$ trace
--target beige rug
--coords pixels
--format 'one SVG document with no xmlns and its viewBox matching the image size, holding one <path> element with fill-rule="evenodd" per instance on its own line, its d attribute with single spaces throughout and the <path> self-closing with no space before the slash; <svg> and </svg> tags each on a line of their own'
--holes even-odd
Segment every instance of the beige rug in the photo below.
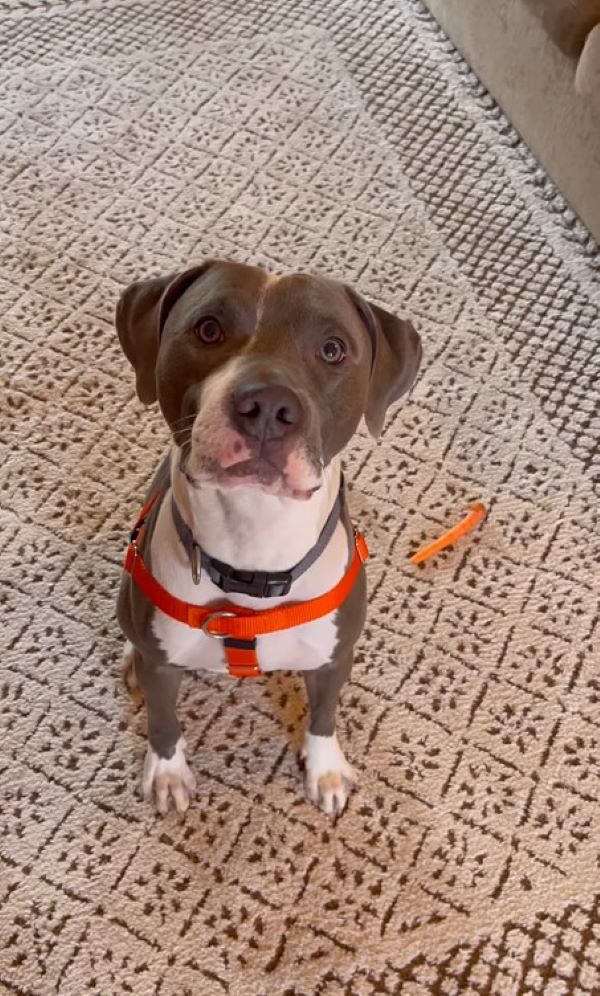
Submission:
<svg viewBox="0 0 600 996">
<path fill-rule="evenodd" d="M 1 10 L 0 259 L 2 405 L 0 871 L 0 992 L 19 994 L 174 996 L 420 993 L 593 993 L 600 987 L 599 844 L 600 754 L 597 487 L 600 383 L 598 253 L 418 3 L 255 0 L 38 3 L 8 0 Z M 256 684 L 189 676 L 181 711 L 201 794 L 185 822 L 157 818 L 136 794 L 144 746 L 144 712 L 131 716 L 119 678 L 120 639 L 113 612 L 125 534 L 166 437 L 158 417 L 140 407 L 110 319 L 119 291 L 131 279 L 207 255 L 263 262 L 277 269 L 311 268 L 342 276 L 382 303 L 411 315 L 425 339 L 426 363 L 411 400 L 394 412 L 380 445 L 361 434 L 346 456 L 353 508 L 371 543 L 370 613 L 352 683 L 344 694 L 339 731 L 363 784 L 335 827 L 303 800 L 296 754 L 305 710 L 299 682 L 284 673 Z M 461 517 L 471 500 L 482 498 L 490 517 L 478 534 L 423 569 L 410 568 L 408 552 Z"/>
</svg>

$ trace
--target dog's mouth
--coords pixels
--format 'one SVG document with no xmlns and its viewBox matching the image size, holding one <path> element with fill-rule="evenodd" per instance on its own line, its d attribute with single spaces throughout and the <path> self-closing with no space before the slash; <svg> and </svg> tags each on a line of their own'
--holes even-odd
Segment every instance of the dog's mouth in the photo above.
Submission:
<svg viewBox="0 0 600 996">
<path fill-rule="evenodd" d="M 245 485 L 255 485 L 269 491 L 303 500 L 308 499 L 320 487 L 320 483 L 309 489 L 299 489 L 291 486 L 288 475 L 268 459 L 261 457 L 257 457 L 248 459 L 229 467 L 218 469 L 217 477 L 225 483 Z"/>
<path fill-rule="evenodd" d="M 192 487 L 197 488 L 208 485 L 224 488 L 232 488 L 244 486 L 256 487 L 268 493 L 300 500 L 308 500 L 321 486 L 321 477 L 307 488 L 303 482 L 293 480 L 289 473 L 264 456 L 252 457 L 224 467 L 214 459 L 204 462 L 200 473 L 193 472 L 182 454 L 180 469 Z"/>
</svg>

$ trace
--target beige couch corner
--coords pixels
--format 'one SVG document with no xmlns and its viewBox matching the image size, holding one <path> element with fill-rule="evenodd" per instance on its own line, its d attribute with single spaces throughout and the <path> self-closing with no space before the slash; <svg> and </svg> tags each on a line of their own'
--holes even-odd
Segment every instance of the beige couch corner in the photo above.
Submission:
<svg viewBox="0 0 600 996">
<path fill-rule="evenodd" d="M 600 243 L 600 0 L 424 0 L 434 16 L 493 96 L 595 238 Z"/>
</svg>

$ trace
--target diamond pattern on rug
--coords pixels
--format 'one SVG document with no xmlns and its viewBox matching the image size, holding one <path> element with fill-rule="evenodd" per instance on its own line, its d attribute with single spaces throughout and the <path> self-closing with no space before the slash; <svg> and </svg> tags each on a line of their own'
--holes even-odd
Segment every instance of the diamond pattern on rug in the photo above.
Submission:
<svg viewBox="0 0 600 996">
<path fill-rule="evenodd" d="M 353 993 L 593 993 L 600 987 L 597 899 L 599 760 L 597 444 L 599 400 L 597 256 L 533 164 L 416 2 L 174 2 L 10 2 L 2 3 L 0 280 L 3 396 L 0 546 L 3 619 L 0 846 L 0 990 L 20 994 Z M 425 342 L 424 370 L 409 400 L 392 413 L 379 444 L 360 431 L 345 456 L 353 510 L 371 544 L 369 615 L 351 682 L 343 697 L 338 733 L 360 774 L 361 788 L 335 827 L 304 800 L 296 757 L 306 710 L 299 680 L 282 673 L 250 686 L 197 673 L 186 680 L 180 711 L 201 793 L 185 822 L 158 818 L 138 796 L 145 727 L 144 713 L 132 713 L 121 684 L 115 597 L 124 536 L 168 436 L 157 413 L 141 409 L 112 325 L 115 301 L 128 280 L 218 254 L 275 268 L 320 270 L 354 283 L 366 296 L 412 317 Z M 474 498 L 490 507 L 485 528 L 420 570 L 410 567 L 408 554 L 459 517 Z"/>
</svg>

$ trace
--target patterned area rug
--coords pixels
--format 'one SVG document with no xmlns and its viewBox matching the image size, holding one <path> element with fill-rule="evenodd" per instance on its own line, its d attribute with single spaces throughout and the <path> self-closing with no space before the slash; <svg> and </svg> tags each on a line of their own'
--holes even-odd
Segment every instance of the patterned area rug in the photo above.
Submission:
<svg viewBox="0 0 600 996">
<path fill-rule="evenodd" d="M 600 383 L 598 251 L 418 2 L 247 0 L 40 3 L 2 2 L 0 283 L 2 356 L 2 722 L 0 835 L 0 992 L 20 994 L 175 996 L 407 993 L 593 993 L 600 987 L 599 845 L 600 753 L 598 457 Z M 145 718 L 131 713 L 120 680 L 121 641 L 113 611 L 124 536 L 167 437 L 156 412 L 142 411 L 111 323 L 115 301 L 126 282 L 209 254 L 339 275 L 382 304 L 410 315 L 424 338 L 426 362 L 412 398 L 394 412 L 378 445 L 361 433 L 346 456 L 352 506 L 372 545 L 369 621 L 341 708 L 340 735 L 362 783 L 336 826 L 304 801 L 296 756 L 305 710 L 300 682 L 283 673 L 256 684 L 189 675 L 180 709 L 201 794 L 184 822 L 156 816 L 138 796 Z M 489 504 L 489 519 L 477 535 L 420 570 L 409 566 L 408 552 L 452 523 L 479 497 Z"/>
</svg>

